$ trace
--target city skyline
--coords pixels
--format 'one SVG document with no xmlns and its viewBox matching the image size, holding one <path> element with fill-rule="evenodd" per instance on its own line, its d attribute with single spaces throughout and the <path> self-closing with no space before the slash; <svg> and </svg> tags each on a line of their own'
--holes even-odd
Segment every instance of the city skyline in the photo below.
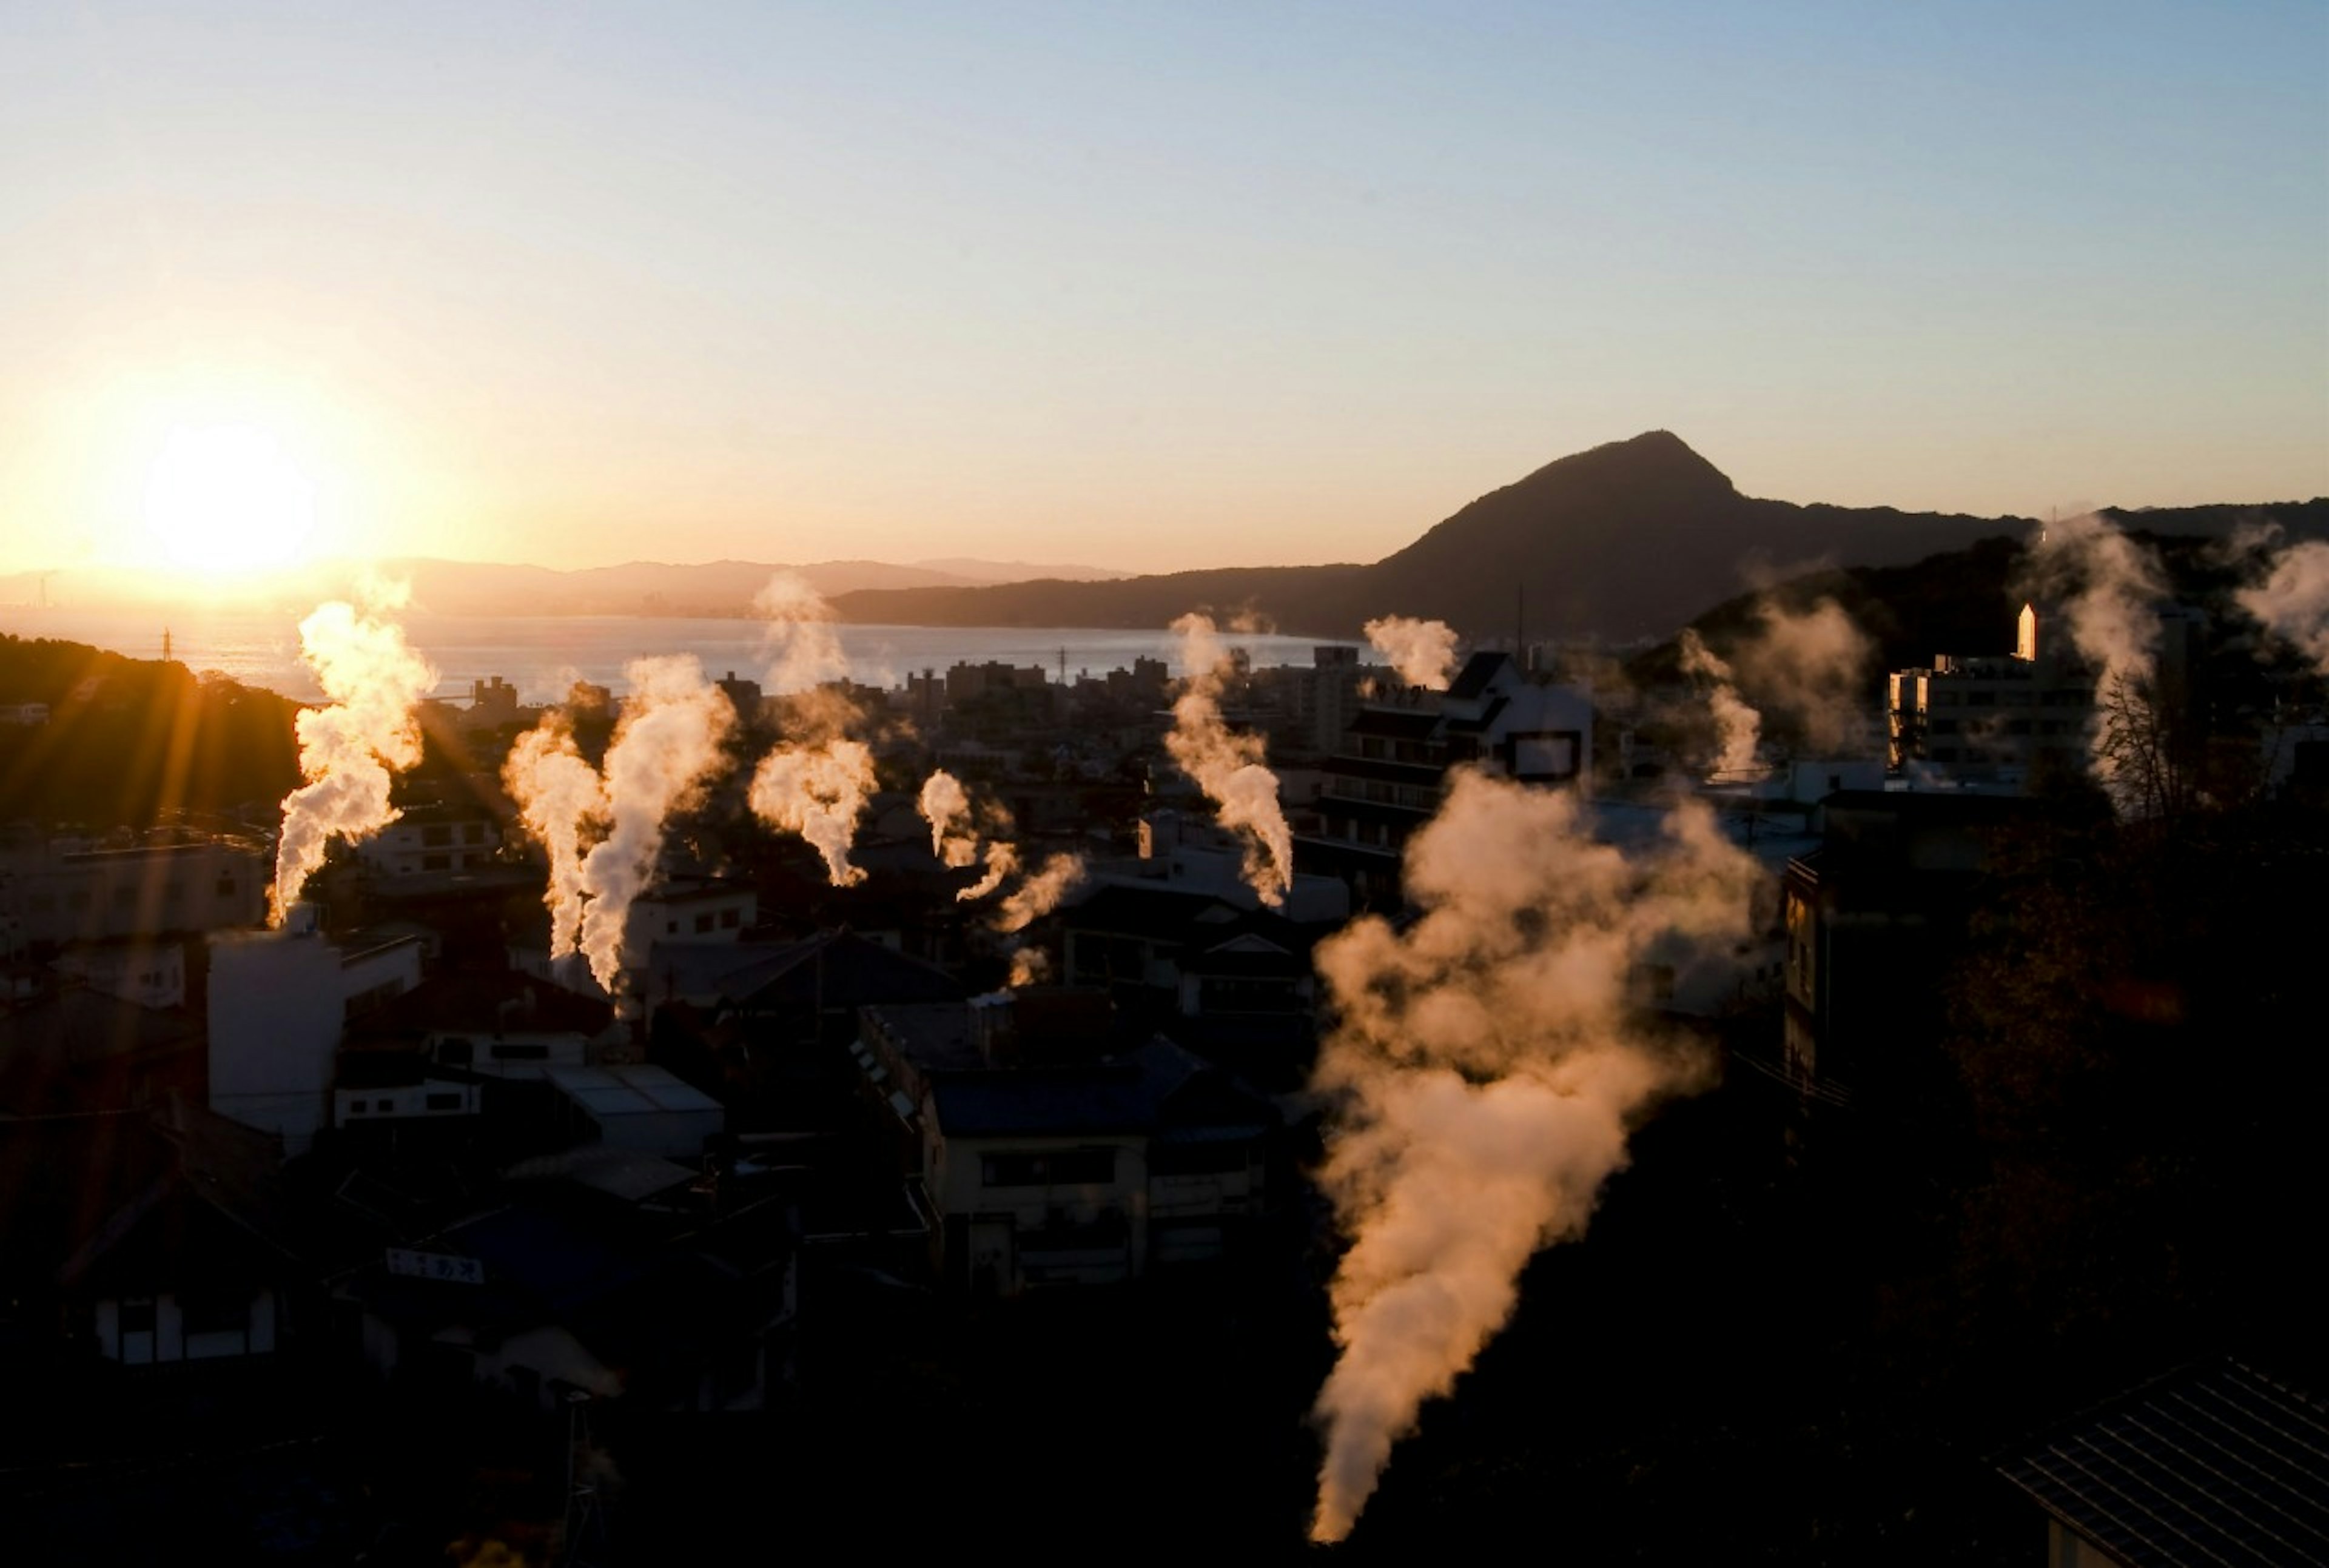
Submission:
<svg viewBox="0 0 2329 1568">
<path fill-rule="evenodd" d="M 1314 15 L 1102 17 L 1037 7 L 969 20 L 930 7 L 848 18 L 726 7 L 548 19 L 511 12 L 92 8 L 0 23 L 0 216 L 19 240 L 0 261 L 0 573 L 142 559 L 187 512 L 153 498 L 174 452 L 223 429 L 313 493 L 303 553 L 599 565 L 635 560 L 1009 558 L 1139 570 L 1379 559 L 1473 499 L 1566 454 L 1666 427 L 1758 497 L 1978 513 L 2302 499 L 2329 492 L 2329 99 L 2320 72 L 2329 23 L 2316 8 L 2259 5 L 2232 15 L 1975 6 L 1878 18 L 1804 5 L 1573 15 L 1489 5 L 1427 19 L 1391 6 Z"/>
</svg>

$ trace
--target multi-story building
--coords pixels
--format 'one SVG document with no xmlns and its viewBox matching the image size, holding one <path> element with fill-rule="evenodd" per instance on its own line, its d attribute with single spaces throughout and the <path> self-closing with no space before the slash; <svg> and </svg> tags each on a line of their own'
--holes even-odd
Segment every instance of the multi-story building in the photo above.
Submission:
<svg viewBox="0 0 2329 1568">
<path fill-rule="evenodd" d="M 246 845 L 223 840 L 131 848 L 70 850 L 54 844 L 26 843 L 0 857 L 0 950 L 211 931 L 256 925 L 264 919 L 271 869 L 262 852 Z"/>
<path fill-rule="evenodd" d="M 395 878 L 431 874 L 475 873 L 498 862 L 502 840 L 498 822 L 482 808 L 463 809 L 433 804 L 407 807 L 396 821 L 372 836 L 354 841 L 354 852 L 363 867 L 376 875 Z"/>
<path fill-rule="evenodd" d="M 1406 840 L 1437 813 L 1450 768 L 1463 765 L 1532 785 L 1582 787 L 1590 775 L 1593 709 L 1589 693 L 1524 671 L 1508 652 L 1475 653 L 1446 692 L 1398 687 L 1364 700 L 1325 767 L 1317 801 L 1318 830 L 1297 837 L 1297 867 L 1341 877 L 1363 906 L 1397 902 L 1399 869 Z"/>
<path fill-rule="evenodd" d="M 2017 787 L 2053 768 L 2079 771 L 2089 750 L 2096 700 L 2095 675 L 2081 662 L 2058 649 L 2041 649 L 2039 612 L 2027 603 L 2020 613 L 2015 649 L 2011 655 L 1937 655 L 1931 667 L 1894 671 L 1888 678 L 1889 765 L 1895 773 L 1931 772 L 1960 782 Z"/>
</svg>

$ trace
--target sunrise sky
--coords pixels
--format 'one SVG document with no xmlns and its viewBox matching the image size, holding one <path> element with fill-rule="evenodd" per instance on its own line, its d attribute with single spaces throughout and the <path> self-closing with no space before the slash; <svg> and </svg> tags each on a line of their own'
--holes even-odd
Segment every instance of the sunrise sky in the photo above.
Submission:
<svg viewBox="0 0 2329 1568">
<path fill-rule="evenodd" d="M 1141 568 L 1378 558 L 1476 495 L 1571 450 L 1670 427 L 1753 494 L 1974 512 L 2302 497 L 2329 492 L 2329 6 L 2298 4 L 967 5 L 24 5 L 0 4 L 0 572 L 151 558 L 156 526 L 156 465 L 216 456 L 186 433 L 229 429 L 315 518 L 306 550 L 590 564 L 636 559 L 1014 557 Z"/>
</svg>

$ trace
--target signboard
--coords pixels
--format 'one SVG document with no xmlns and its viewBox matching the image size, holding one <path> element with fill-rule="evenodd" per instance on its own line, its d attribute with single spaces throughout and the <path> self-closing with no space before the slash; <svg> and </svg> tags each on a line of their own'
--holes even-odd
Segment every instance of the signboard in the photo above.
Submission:
<svg viewBox="0 0 2329 1568">
<path fill-rule="evenodd" d="M 386 1251 L 387 1268 L 392 1274 L 473 1285 L 484 1284 L 484 1271 L 481 1260 L 456 1255 L 391 1248 Z"/>
</svg>

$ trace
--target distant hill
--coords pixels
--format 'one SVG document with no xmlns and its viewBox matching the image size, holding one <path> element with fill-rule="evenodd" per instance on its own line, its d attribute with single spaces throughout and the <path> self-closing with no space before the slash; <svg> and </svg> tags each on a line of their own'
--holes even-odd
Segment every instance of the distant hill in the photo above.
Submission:
<svg viewBox="0 0 2329 1568">
<path fill-rule="evenodd" d="M 1051 579 L 1076 582 L 1121 579 L 1133 574 L 1101 568 L 1070 564 L 1044 564 L 1016 561 L 995 561 L 974 558 L 947 558 L 915 561 L 914 566 L 980 584 L 997 584 Z"/>
<path fill-rule="evenodd" d="M 206 602 L 226 600 L 256 607 L 299 607 L 351 593 L 366 572 L 409 585 L 414 607 L 435 614 L 495 615 L 746 615 L 755 596 L 779 571 L 797 575 L 827 597 L 863 590 L 974 586 L 1049 573 L 1084 578 L 1113 575 L 1094 568 L 972 560 L 904 566 L 865 560 L 842 560 L 793 565 L 733 560 L 687 565 L 642 561 L 605 568 L 559 569 L 536 566 L 407 558 L 362 564 L 344 561 L 319 563 L 205 590 Z M 44 574 L 50 597 L 59 603 L 174 606 L 185 597 L 184 574 L 147 569 L 85 569 L 0 577 L 0 604 L 38 602 Z"/>
<path fill-rule="evenodd" d="M 1903 565 L 1994 535 L 2025 536 L 2032 521 L 1796 503 L 1744 497 L 1728 478 L 1670 432 L 1656 431 L 1561 459 L 1467 505 L 1402 549 L 1373 564 L 1223 569 L 1082 584 L 1042 580 L 1001 587 L 875 589 L 836 597 L 836 608 L 851 621 L 934 624 L 1156 626 L 1193 607 L 1251 615 L 1295 634 L 1354 637 L 1366 619 L 1391 613 L 1444 619 L 1469 637 L 1507 637 L 1519 621 L 1531 637 L 1597 635 L 1619 642 L 1667 635 L 1705 606 L 1736 594 L 1750 571 L 1798 568 L 1814 562 L 1871 567 Z M 2274 506 L 2193 508 L 2129 514 L 2138 527 L 2220 534 L 2262 512 L 2279 517 L 2296 533 L 2317 532 L 2329 519 L 2329 501 Z"/>
</svg>

